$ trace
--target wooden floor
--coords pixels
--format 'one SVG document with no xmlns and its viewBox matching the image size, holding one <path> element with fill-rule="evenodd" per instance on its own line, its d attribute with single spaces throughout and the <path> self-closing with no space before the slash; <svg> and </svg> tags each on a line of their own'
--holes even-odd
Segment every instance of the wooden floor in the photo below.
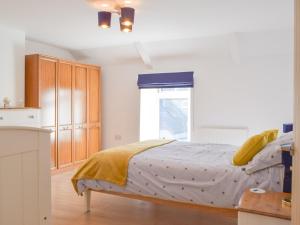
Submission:
<svg viewBox="0 0 300 225">
<path fill-rule="evenodd" d="M 70 180 L 73 172 L 65 172 L 67 173 L 52 176 L 52 225 L 237 225 L 237 216 L 235 212 L 231 213 L 218 213 L 218 211 L 212 210 L 189 209 L 155 204 L 147 202 L 99 193 L 92 193 L 92 197 L 91 212 L 87 214 L 84 213 L 84 199 L 76 194 L 73 189 Z"/>
</svg>

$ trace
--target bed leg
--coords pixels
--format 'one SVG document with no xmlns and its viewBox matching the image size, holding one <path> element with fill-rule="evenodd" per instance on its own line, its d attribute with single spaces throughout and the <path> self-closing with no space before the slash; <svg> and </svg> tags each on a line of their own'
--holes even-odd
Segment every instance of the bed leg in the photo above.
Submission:
<svg viewBox="0 0 300 225">
<path fill-rule="evenodd" d="M 91 197 L 91 190 L 86 190 L 84 193 L 86 208 L 86 213 L 89 213 L 90 211 Z"/>
</svg>

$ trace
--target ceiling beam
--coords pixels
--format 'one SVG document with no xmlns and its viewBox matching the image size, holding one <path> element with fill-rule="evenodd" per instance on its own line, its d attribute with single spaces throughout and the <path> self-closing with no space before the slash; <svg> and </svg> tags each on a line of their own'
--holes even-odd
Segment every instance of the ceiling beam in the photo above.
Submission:
<svg viewBox="0 0 300 225">
<path fill-rule="evenodd" d="M 142 60 L 148 69 L 153 69 L 153 66 L 152 61 L 149 55 L 144 46 L 141 42 L 137 42 L 134 44 L 136 49 Z"/>
</svg>

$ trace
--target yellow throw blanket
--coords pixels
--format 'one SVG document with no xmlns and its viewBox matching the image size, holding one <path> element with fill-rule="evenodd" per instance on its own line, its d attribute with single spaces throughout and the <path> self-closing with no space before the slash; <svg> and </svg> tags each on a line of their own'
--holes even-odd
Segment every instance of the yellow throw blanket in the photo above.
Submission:
<svg viewBox="0 0 300 225">
<path fill-rule="evenodd" d="M 130 159 L 135 155 L 149 149 L 167 144 L 172 142 L 175 140 L 150 140 L 148 141 L 144 141 L 117 147 L 105 150 L 95 154 L 84 163 L 73 177 L 72 182 L 77 193 L 78 191 L 77 186 L 77 182 L 81 179 L 103 180 L 109 182 L 116 184 L 120 186 L 125 186 L 127 182 L 128 171 L 128 167 Z"/>
</svg>

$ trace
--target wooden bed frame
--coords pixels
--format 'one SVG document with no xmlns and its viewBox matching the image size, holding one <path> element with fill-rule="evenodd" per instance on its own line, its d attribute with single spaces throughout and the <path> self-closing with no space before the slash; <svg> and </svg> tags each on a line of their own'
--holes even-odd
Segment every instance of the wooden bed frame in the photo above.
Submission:
<svg viewBox="0 0 300 225">
<path fill-rule="evenodd" d="M 223 215 L 230 216 L 237 216 L 237 209 L 223 208 L 207 206 L 202 205 L 183 202 L 174 201 L 170 200 L 160 199 L 152 197 L 145 196 L 133 194 L 129 194 L 110 191 L 102 190 L 96 190 L 88 189 L 83 194 L 85 199 L 86 209 L 86 213 L 89 213 L 91 210 L 91 197 L 92 191 L 100 193 L 108 194 L 138 200 L 152 202 L 152 203 L 164 205 L 176 207 L 191 208 L 197 209 L 204 210 L 207 212 L 216 213 L 222 213 Z M 283 189 L 289 190 L 286 192 L 290 193 L 290 188 L 291 182 L 290 173 L 287 171 L 290 169 L 292 156 L 291 148 L 289 151 L 286 147 L 285 149 L 282 149 L 283 155 L 283 159 L 284 159 L 282 163 L 285 167 L 284 185 Z M 289 159 L 287 161 L 286 158 L 287 158 Z"/>
<path fill-rule="evenodd" d="M 86 213 L 90 212 L 91 208 L 90 206 L 91 202 L 91 195 L 92 191 L 107 194 L 138 200 L 151 202 L 157 204 L 167 205 L 188 208 L 193 208 L 204 209 L 207 211 L 221 212 L 225 214 L 232 215 L 238 211 L 236 209 L 222 208 L 207 206 L 196 204 L 175 201 L 155 198 L 146 196 L 131 194 L 122 193 L 103 190 L 96 190 L 88 189 L 83 194 L 85 198 L 86 208 Z M 286 193 L 291 193 L 291 177 L 290 168 L 292 165 L 292 161 L 293 149 L 292 145 L 285 145 L 285 147 L 282 147 L 282 157 L 283 159 L 282 164 L 284 165 L 285 169 L 283 189 Z"/>
<path fill-rule="evenodd" d="M 191 208 L 201 209 L 210 212 L 215 212 L 222 213 L 226 215 L 231 216 L 237 215 L 237 209 L 223 208 L 207 206 L 196 204 L 176 201 L 161 199 L 156 198 L 152 197 L 133 194 L 129 194 L 110 191 L 102 190 L 96 190 L 88 189 L 83 194 L 85 198 L 86 208 L 86 213 L 90 212 L 91 208 L 91 195 L 92 191 L 107 194 L 138 200 L 151 202 L 157 204 L 172 206 L 178 207 Z M 282 146 L 282 164 L 285 168 L 283 188 L 284 192 L 291 193 L 291 174 L 290 169 L 292 165 L 293 145 L 289 144 L 289 145 Z"/>
<path fill-rule="evenodd" d="M 228 208 L 222 208 L 207 206 L 196 204 L 181 202 L 169 200 L 160 199 L 151 197 L 132 194 L 120 193 L 119 192 L 105 191 L 96 190 L 88 189 L 83 194 L 85 199 L 86 209 L 86 213 L 89 213 L 91 210 L 91 199 L 92 191 L 95 192 L 106 194 L 115 195 L 115 196 L 124 197 L 137 200 L 150 202 L 156 204 L 164 205 L 173 207 L 177 207 L 194 209 L 205 210 L 206 212 L 215 213 L 222 213 L 222 214 L 230 217 L 237 216 L 237 209 L 235 208 L 232 209 Z"/>
</svg>

